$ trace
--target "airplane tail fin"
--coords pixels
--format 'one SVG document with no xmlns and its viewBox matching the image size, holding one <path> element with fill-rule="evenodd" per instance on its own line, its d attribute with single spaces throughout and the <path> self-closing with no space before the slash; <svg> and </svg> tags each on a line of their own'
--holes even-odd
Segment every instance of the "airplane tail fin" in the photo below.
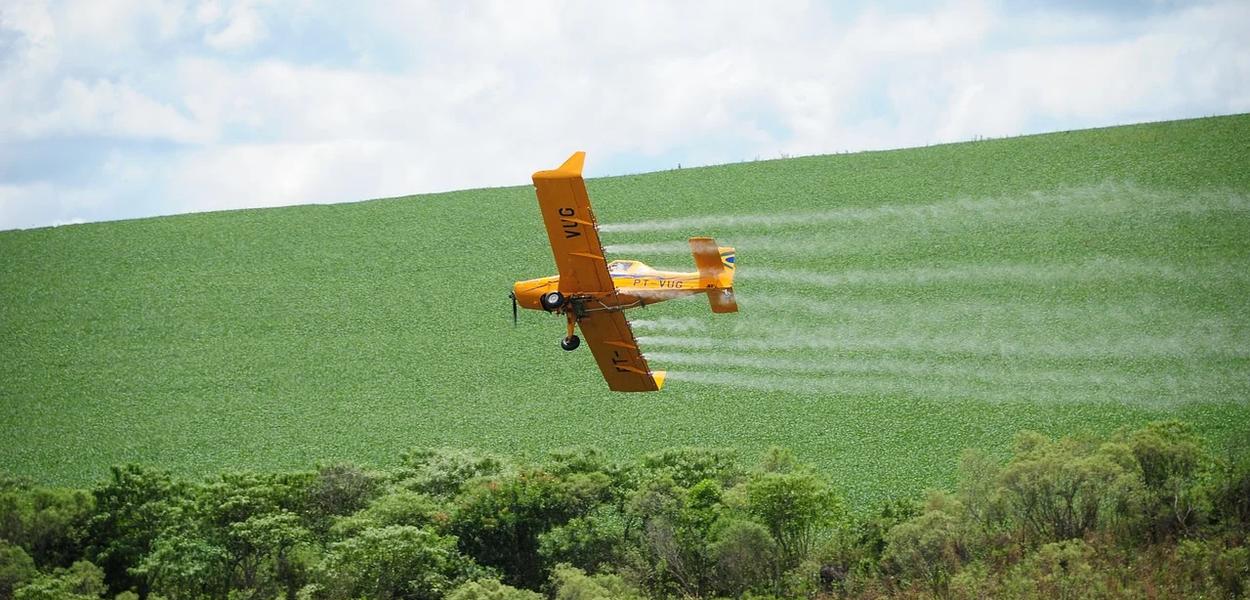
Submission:
<svg viewBox="0 0 1250 600">
<path fill-rule="evenodd" d="M 719 247 L 711 237 L 695 237 L 689 239 L 694 259 L 704 285 L 710 287 L 707 292 L 713 313 L 735 312 L 738 310 L 732 287 L 735 269 L 735 249 L 731 247 Z"/>
</svg>

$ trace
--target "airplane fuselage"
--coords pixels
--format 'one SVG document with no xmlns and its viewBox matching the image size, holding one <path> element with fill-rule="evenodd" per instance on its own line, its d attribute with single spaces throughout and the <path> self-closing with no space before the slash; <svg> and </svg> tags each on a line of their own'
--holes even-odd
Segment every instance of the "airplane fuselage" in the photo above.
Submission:
<svg viewBox="0 0 1250 600">
<path fill-rule="evenodd" d="M 703 278 L 699 272 L 679 272 L 657 271 L 636 261 L 619 261 L 630 266 L 627 272 L 611 273 L 615 290 L 611 292 L 576 293 L 573 297 L 585 302 L 589 310 L 623 310 L 657 303 L 665 300 L 724 289 L 732 285 L 731 276 L 727 273 L 715 278 Z M 518 305 L 524 308 L 536 310 L 546 310 L 541 303 L 542 296 L 559 290 L 559 275 L 516 282 L 513 289 Z"/>
</svg>

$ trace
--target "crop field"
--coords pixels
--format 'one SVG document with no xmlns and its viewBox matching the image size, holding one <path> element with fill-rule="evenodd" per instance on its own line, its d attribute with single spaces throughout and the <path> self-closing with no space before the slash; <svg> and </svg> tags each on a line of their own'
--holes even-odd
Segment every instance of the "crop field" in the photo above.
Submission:
<svg viewBox="0 0 1250 600">
<path fill-rule="evenodd" d="M 569 446 L 594 446 L 622 458 L 677 445 L 734 447 L 747 457 L 779 444 L 826 471 L 855 505 L 953 482 L 961 448 L 984 448 L 1004 456 L 1016 431 L 1104 433 L 1162 418 L 1186 419 L 1217 444 L 1250 444 L 1250 116 L 1240 115 L 879 152 L 775 160 L 589 180 L 588 189 L 611 257 L 638 258 L 658 268 L 694 270 L 685 238 L 704 234 L 737 248 L 739 314 L 712 315 L 704 297 L 667 302 L 628 313 L 653 368 L 670 371 L 664 393 L 626 395 L 609 393 L 588 350 L 560 351 L 561 319 L 526 310 L 513 328 L 508 295 L 512 281 L 555 273 L 531 186 L 489 189 L 353 203 L 225 212 L 0 233 L 0 470 L 50 483 L 83 484 L 101 480 L 112 463 L 139 462 L 194 476 L 230 468 L 297 469 L 337 460 L 387 467 L 412 447 L 475 447 L 528 458 Z M 534 156 L 533 170 L 556 167 L 566 156 Z"/>
</svg>

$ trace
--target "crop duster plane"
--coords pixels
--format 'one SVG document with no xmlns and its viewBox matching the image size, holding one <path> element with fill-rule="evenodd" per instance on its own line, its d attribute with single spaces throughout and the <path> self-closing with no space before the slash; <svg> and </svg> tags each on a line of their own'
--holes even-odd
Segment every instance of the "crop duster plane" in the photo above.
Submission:
<svg viewBox="0 0 1250 600">
<path fill-rule="evenodd" d="M 697 272 L 661 272 L 635 260 L 606 261 L 582 174 L 585 152 L 576 152 L 556 170 L 539 171 L 532 176 L 559 275 L 515 282 L 512 293 L 514 324 L 518 306 L 566 316 L 567 332 L 559 345 L 569 352 L 581 345 L 574 328 L 581 330 L 611 390 L 625 392 L 658 391 L 663 387 L 665 371 L 651 371 L 623 311 L 683 296 L 707 293 L 713 313 L 737 312 L 733 286 L 735 251 L 730 247 L 719 247 L 711 237 L 689 238 Z"/>
</svg>

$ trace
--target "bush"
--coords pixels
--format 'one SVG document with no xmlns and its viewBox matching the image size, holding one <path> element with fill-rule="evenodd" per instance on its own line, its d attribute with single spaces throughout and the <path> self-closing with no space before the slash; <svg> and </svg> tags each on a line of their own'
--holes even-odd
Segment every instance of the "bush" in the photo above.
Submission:
<svg viewBox="0 0 1250 600">
<path fill-rule="evenodd" d="M 314 596 L 329 598 L 355 598 L 363 596 L 379 598 L 402 598 L 416 600 L 435 600 L 441 598 L 464 580 L 478 573 L 474 564 L 456 551 L 456 539 L 411 526 L 390 526 L 382 528 L 364 530 L 360 535 L 329 545 L 317 577 L 320 587 Z"/>
<path fill-rule="evenodd" d="M 67 568 L 58 568 L 51 574 L 41 575 L 15 591 L 14 600 L 97 600 L 107 591 L 104 581 L 104 571 L 88 561 L 77 561 Z"/>
<path fill-rule="evenodd" d="M 968 558 L 965 535 L 961 518 L 963 511 L 962 505 L 945 492 L 931 492 L 927 500 L 925 510 L 921 515 L 897 525 L 890 529 L 886 536 L 886 547 L 883 553 L 883 562 L 888 572 L 896 574 L 904 583 L 925 586 L 936 594 L 945 592 L 950 577 Z"/>
<path fill-rule="evenodd" d="M 833 491 L 826 480 L 810 472 L 780 473 L 769 472 L 757 476 L 745 484 L 748 514 L 768 530 L 776 547 L 779 566 L 782 571 L 796 567 L 810 551 L 818 533 L 827 527 L 844 519 L 845 515 L 842 501 Z"/>
<path fill-rule="evenodd" d="M 1052 441 L 1036 433 L 1024 432 L 1017 436 L 1014 455 L 1002 472 L 1000 479 L 1003 496 L 1014 520 L 1036 540 L 1043 543 L 1081 537 L 1102 523 L 1121 518 L 1133 519 L 1127 508 L 1140 489 L 1135 462 L 1128 449 L 1120 444 L 1095 442 L 1068 438 Z"/>
<path fill-rule="evenodd" d="M 1139 467 L 1143 485 L 1142 514 L 1146 530 L 1153 541 L 1190 533 L 1204 517 L 1207 510 L 1200 483 L 1210 465 L 1210 460 L 1200 439 L 1188 425 L 1174 421 L 1152 423 L 1128 436 L 1128 445 Z"/>
<path fill-rule="evenodd" d="M 770 582 L 779 579 L 777 548 L 768 530 L 758 523 L 742 520 L 732 520 L 720 528 L 709 548 L 710 555 L 715 565 L 714 585 L 718 593 L 736 598 L 748 591 L 765 591 Z"/>
<path fill-rule="evenodd" d="M 230 587 L 230 555 L 228 550 L 199 535 L 167 532 L 153 544 L 153 548 L 132 572 L 143 577 L 153 592 L 177 598 L 217 597 L 224 596 Z"/>
<path fill-rule="evenodd" d="M 1250 538 L 1246 538 L 1239 547 L 1226 548 L 1218 541 L 1183 540 L 1179 544 L 1176 552 L 1182 576 L 1181 592 L 1191 597 L 1200 596 L 1238 598 L 1244 597 L 1250 590 Z"/>
<path fill-rule="evenodd" d="M 382 474 L 368 473 L 355 466 L 346 464 L 335 464 L 320 467 L 315 478 L 306 490 L 305 507 L 307 519 L 313 529 L 320 532 L 328 530 L 336 516 L 343 516 L 352 514 L 367 506 L 371 500 L 380 494 Z"/>
<path fill-rule="evenodd" d="M 581 570 L 568 565 L 561 564 L 553 568 L 550 581 L 555 593 L 555 600 L 642 600 L 642 596 L 619 576 L 607 574 L 590 576 Z"/>
<path fill-rule="evenodd" d="M 1082 540 L 1074 539 L 1045 544 L 1015 567 L 1005 585 L 1006 595 L 1019 598 L 1052 599 L 1100 598 L 1112 597 L 1094 563 L 1094 549 Z"/>
<path fill-rule="evenodd" d="M 0 538 L 0 598 L 10 598 L 16 588 L 38 576 L 38 571 L 32 558 L 19 546 L 13 545 Z"/>
<path fill-rule="evenodd" d="M 450 499 L 462 492 L 466 483 L 478 478 L 502 475 L 507 469 L 507 463 L 498 456 L 472 449 L 443 449 L 413 450 L 403 454 L 399 477 L 405 487 L 444 500 Z"/>
<path fill-rule="evenodd" d="M 115 593 L 137 587 L 141 595 L 147 594 L 146 581 L 131 574 L 130 569 L 138 566 L 143 557 L 152 551 L 154 542 L 165 529 L 178 523 L 185 518 L 181 508 L 191 505 L 185 486 L 174 482 L 168 473 L 135 465 L 113 468 L 111 480 L 93 489 L 95 509 L 86 524 L 86 557 L 102 568 L 111 591 Z"/>
<path fill-rule="evenodd" d="M 365 529 L 383 527 L 393 525 L 408 525 L 416 527 L 426 527 L 434 524 L 436 514 L 440 509 L 437 503 L 428 495 L 404 489 L 399 489 L 376 498 L 365 508 L 349 516 L 337 518 L 330 531 L 332 536 L 338 538 L 352 537 Z"/>
<path fill-rule="evenodd" d="M 1206 485 L 1206 494 L 1210 499 L 1213 513 L 1220 525 L 1243 536 L 1250 536 L 1250 452 L 1232 458 L 1217 468 L 1214 475 Z"/>
<path fill-rule="evenodd" d="M 642 468 L 653 478 L 667 476 L 680 487 L 689 488 L 705 480 L 714 480 L 722 487 L 730 487 L 742 479 L 746 473 L 737 462 L 737 452 L 731 449 L 685 448 L 669 449 L 646 455 L 642 461 Z"/>
<path fill-rule="evenodd" d="M 82 554 L 77 539 L 78 530 L 94 509 L 93 497 L 85 491 L 36 487 L 27 482 L 11 480 L 0 480 L 0 539 L 24 548 L 37 565 L 47 568 L 68 566 Z"/>
<path fill-rule="evenodd" d="M 532 591 L 519 589 L 503 584 L 496 579 L 480 579 L 463 584 L 455 589 L 447 596 L 446 600 L 544 600 L 544 596 Z"/>
<path fill-rule="evenodd" d="M 600 507 L 584 517 L 575 517 L 563 524 L 539 535 L 539 553 L 546 564 L 566 563 L 589 572 L 598 571 L 602 567 L 621 563 L 626 543 L 625 518 L 614 508 Z"/>
<path fill-rule="evenodd" d="M 483 565 L 498 568 L 504 575 L 505 583 L 535 590 L 545 579 L 542 557 L 539 553 L 539 536 L 575 517 L 586 515 L 608 497 L 610 481 L 601 473 L 574 474 L 561 478 L 540 470 L 527 470 L 501 479 L 479 480 L 469 487 L 455 500 L 455 512 L 447 528 L 459 538 L 460 548 Z"/>
</svg>

